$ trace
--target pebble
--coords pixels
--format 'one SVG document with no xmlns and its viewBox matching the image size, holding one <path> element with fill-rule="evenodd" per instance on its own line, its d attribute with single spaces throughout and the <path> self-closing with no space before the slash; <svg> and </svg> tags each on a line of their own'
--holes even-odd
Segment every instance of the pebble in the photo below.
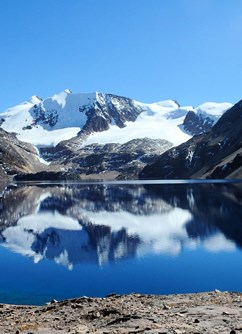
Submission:
<svg viewBox="0 0 242 334">
<path fill-rule="evenodd" d="M 203 293 L 184 295 L 153 296 L 139 295 L 134 294 L 130 295 L 119 296 L 115 294 L 105 299 L 101 298 L 78 298 L 71 300 L 60 302 L 55 301 L 47 306 L 37 307 L 11 306 L 1 307 L 0 318 L 0 333 L 23 334 L 62 334 L 67 333 L 76 334 L 83 333 L 109 334 L 134 333 L 155 334 L 164 333 L 168 334 L 207 333 L 211 334 L 220 333 L 224 333 L 237 334 L 242 323 L 241 301 L 239 293 Z M 16 325 L 18 321 L 17 329 L 13 330 Z M 231 329 L 231 324 L 234 324 L 233 329 Z"/>
</svg>

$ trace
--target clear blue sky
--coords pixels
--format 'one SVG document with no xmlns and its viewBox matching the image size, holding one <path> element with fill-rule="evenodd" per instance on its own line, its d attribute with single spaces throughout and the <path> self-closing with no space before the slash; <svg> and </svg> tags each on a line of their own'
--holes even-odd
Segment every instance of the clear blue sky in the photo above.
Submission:
<svg viewBox="0 0 242 334">
<path fill-rule="evenodd" d="M 229 102 L 235 103 L 242 98 L 242 0 L 0 0 L 0 112 L 36 94 L 44 99 L 69 87 L 74 93 L 99 91 L 127 96 L 143 102 L 154 102 L 166 99 L 175 99 L 182 105 L 198 105 L 206 101 Z"/>
</svg>

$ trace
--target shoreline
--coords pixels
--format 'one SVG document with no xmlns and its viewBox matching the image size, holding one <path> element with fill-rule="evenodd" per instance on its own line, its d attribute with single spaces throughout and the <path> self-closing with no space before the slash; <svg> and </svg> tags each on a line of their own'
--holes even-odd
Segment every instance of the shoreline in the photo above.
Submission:
<svg viewBox="0 0 242 334">
<path fill-rule="evenodd" d="M 119 333 L 175 334 L 190 333 L 229 333 L 233 334 L 238 333 L 242 333 L 242 293 L 238 292 L 221 292 L 217 290 L 211 292 L 191 293 L 187 294 L 153 295 L 134 294 L 122 295 L 113 294 L 103 298 L 80 297 L 80 298 L 69 299 L 57 302 L 53 300 L 49 305 L 40 306 L 0 304 L 0 333 L 30 334 L 73 333 L 71 334 L 84 333 L 112 334 Z"/>
</svg>

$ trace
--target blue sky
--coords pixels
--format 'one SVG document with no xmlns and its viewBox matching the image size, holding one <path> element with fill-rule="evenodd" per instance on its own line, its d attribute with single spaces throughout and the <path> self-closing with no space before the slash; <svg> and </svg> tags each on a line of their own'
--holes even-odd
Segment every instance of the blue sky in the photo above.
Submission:
<svg viewBox="0 0 242 334">
<path fill-rule="evenodd" d="M 127 96 L 143 102 L 155 102 L 166 99 L 174 99 L 183 105 L 198 105 L 207 101 L 223 102 L 227 101 L 234 103 L 242 98 L 242 0 L 0 0 L 0 90 L 0 112 L 36 94 L 44 99 L 67 88 L 76 93 L 98 91 Z"/>
</svg>

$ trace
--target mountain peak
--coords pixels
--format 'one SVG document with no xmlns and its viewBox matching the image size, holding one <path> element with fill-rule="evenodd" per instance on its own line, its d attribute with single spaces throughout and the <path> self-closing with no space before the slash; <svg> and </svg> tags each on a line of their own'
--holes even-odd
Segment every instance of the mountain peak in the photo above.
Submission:
<svg viewBox="0 0 242 334">
<path fill-rule="evenodd" d="M 42 98 L 41 98 L 36 95 L 32 95 L 34 96 L 30 96 L 32 97 L 27 101 L 33 104 L 37 104 L 43 101 Z"/>
<path fill-rule="evenodd" d="M 211 102 L 207 102 L 198 106 L 195 110 L 198 114 L 208 114 L 217 117 L 221 117 L 224 112 L 231 108 L 233 105 L 233 104 L 226 102 L 221 103 Z"/>
<path fill-rule="evenodd" d="M 64 92 L 68 94 L 72 94 L 72 91 L 68 89 L 65 89 Z"/>
</svg>

